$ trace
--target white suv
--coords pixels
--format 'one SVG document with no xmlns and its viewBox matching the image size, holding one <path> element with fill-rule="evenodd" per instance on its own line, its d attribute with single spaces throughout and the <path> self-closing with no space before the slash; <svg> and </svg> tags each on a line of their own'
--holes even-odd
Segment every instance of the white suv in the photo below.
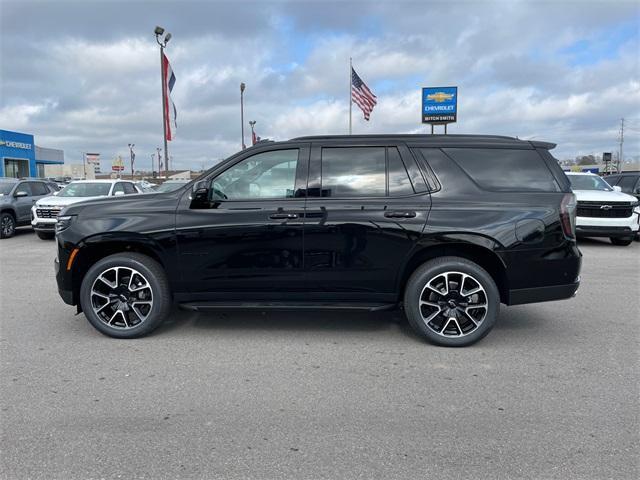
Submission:
<svg viewBox="0 0 640 480">
<path fill-rule="evenodd" d="M 567 172 L 573 190 L 577 198 L 577 210 L 576 235 L 584 237 L 609 237 L 614 245 L 626 246 L 631 244 L 639 229 L 640 210 L 637 199 L 633 196 L 620 192 L 620 187 L 612 187 L 604 180 L 596 174 Z"/>
<path fill-rule="evenodd" d="M 40 239 L 50 239 L 54 237 L 57 218 L 61 210 L 68 205 L 91 199 L 103 197 L 143 193 L 133 182 L 126 180 L 82 180 L 71 182 L 53 196 L 48 196 L 37 201 L 31 210 L 31 225 Z"/>
</svg>

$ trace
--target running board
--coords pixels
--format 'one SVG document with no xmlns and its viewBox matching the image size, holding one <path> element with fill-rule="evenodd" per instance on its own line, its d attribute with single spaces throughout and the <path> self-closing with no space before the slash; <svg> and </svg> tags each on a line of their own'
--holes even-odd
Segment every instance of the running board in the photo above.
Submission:
<svg viewBox="0 0 640 480">
<path fill-rule="evenodd" d="M 378 303 L 356 302 L 253 302 L 231 301 L 220 301 L 218 302 L 201 302 L 181 303 L 179 307 L 195 311 L 224 310 L 331 310 L 341 310 L 378 311 L 390 310 L 394 309 L 397 305 L 396 303 Z"/>
</svg>

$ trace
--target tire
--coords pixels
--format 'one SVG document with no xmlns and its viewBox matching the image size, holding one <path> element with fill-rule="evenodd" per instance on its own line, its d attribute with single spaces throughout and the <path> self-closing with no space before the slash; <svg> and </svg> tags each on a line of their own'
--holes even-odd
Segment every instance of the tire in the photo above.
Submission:
<svg viewBox="0 0 640 480">
<path fill-rule="evenodd" d="M 157 328 L 167 316 L 171 308 L 171 295 L 166 275 L 160 264 L 148 256 L 135 253 L 118 253 L 101 259 L 92 266 L 83 278 L 80 293 L 80 300 L 83 311 L 89 322 L 101 333 L 116 338 L 137 338 L 147 335 Z"/>
<path fill-rule="evenodd" d="M 4 239 L 5 238 L 9 238 L 13 237 L 15 233 L 16 223 L 15 217 L 11 213 L 5 212 L 0 215 L 0 238 Z"/>
<path fill-rule="evenodd" d="M 451 256 L 438 258 L 429 261 L 416 269 L 408 280 L 404 294 L 404 307 L 408 321 L 417 334 L 434 344 L 450 347 L 461 347 L 471 345 L 486 336 L 495 324 L 499 314 L 500 296 L 498 289 L 491 275 L 477 264 L 464 258 Z M 445 296 L 445 281 L 447 285 Z"/>
<path fill-rule="evenodd" d="M 55 233 L 51 232 L 36 231 L 36 235 L 39 236 L 37 237 L 43 240 L 50 240 L 54 238 L 55 237 Z"/>
<path fill-rule="evenodd" d="M 633 238 L 624 238 L 610 237 L 610 240 L 613 245 L 620 246 L 628 246 L 633 242 Z"/>
</svg>

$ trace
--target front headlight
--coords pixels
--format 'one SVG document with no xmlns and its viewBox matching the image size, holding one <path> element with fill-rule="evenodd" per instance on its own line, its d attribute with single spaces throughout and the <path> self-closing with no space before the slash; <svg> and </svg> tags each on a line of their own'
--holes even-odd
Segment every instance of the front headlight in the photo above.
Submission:
<svg viewBox="0 0 640 480">
<path fill-rule="evenodd" d="M 59 233 L 69 228 L 73 221 L 76 217 L 75 215 L 67 215 L 63 216 L 59 216 L 57 217 L 57 221 L 55 225 L 55 229 L 56 233 Z"/>
</svg>

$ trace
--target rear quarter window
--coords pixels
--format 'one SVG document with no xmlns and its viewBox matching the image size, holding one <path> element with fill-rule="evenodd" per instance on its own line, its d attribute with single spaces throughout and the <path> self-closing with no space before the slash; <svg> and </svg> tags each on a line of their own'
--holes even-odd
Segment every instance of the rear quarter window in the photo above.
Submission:
<svg viewBox="0 0 640 480">
<path fill-rule="evenodd" d="M 447 148 L 442 150 L 473 180 L 483 189 L 497 191 L 526 191 L 559 192 L 559 187 L 546 163 L 536 150 L 506 149 L 458 148 Z"/>
</svg>

